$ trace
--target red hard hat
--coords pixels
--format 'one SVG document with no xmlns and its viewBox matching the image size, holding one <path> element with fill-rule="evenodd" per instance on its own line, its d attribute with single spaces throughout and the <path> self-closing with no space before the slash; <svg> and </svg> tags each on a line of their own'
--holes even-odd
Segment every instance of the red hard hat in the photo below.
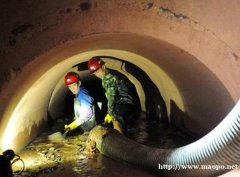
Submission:
<svg viewBox="0 0 240 177">
<path fill-rule="evenodd" d="M 89 69 L 90 73 L 93 73 L 103 66 L 105 64 L 103 60 L 100 59 L 102 58 L 96 57 L 92 57 L 88 62 L 88 71 Z"/>
<path fill-rule="evenodd" d="M 78 82 L 80 80 L 78 74 L 74 72 L 68 72 L 65 77 L 65 85 L 69 85 L 73 83 Z"/>
</svg>

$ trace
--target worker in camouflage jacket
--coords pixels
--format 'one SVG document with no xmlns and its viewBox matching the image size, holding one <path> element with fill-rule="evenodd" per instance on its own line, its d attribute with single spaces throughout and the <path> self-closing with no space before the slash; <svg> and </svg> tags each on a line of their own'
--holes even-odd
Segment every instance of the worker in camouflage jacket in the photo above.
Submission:
<svg viewBox="0 0 240 177">
<path fill-rule="evenodd" d="M 107 104 L 108 110 L 103 123 L 113 123 L 113 128 L 117 130 L 122 134 L 125 129 L 126 125 L 132 125 L 137 118 L 138 114 L 141 111 L 140 106 L 139 99 L 137 94 L 136 89 L 132 82 L 123 74 L 115 70 L 110 69 L 105 67 L 104 61 L 99 57 L 92 57 L 88 62 L 88 68 L 90 72 L 102 80 L 102 85 L 105 90 L 105 95 L 107 100 Z"/>
</svg>

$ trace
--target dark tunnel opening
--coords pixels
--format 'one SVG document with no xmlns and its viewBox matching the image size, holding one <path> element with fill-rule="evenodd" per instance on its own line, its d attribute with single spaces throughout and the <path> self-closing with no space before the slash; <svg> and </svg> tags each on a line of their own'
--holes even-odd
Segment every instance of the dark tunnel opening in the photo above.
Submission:
<svg viewBox="0 0 240 177">
<path fill-rule="evenodd" d="M 125 60 L 110 56 L 99 56 L 99 57 L 118 61 L 122 62 L 120 70 L 121 69 L 122 70 L 124 65 L 124 67 L 125 71 L 130 74 L 134 77 L 140 82 L 144 92 L 146 99 L 144 103 L 146 107 L 146 113 L 147 119 L 155 120 L 156 121 L 160 120 L 162 122 L 166 123 L 168 122 L 168 118 L 166 105 L 164 100 L 159 90 L 148 75 L 140 68 L 133 64 Z M 104 92 L 102 86 L 101 88 L 101 83 L 98 79 L 93 76 L 89 75 L 84 84 L 88 87 L 91 92 L 91 93 L 97 100 L 106 99 L 104 96 Z M 76 67 L 78 71 L 84 71 L 88 69 L 87 64 L 87 62 L 84 62 L 73 66 L 73 68 Z M 99 97 L 99 96 L 95 90 L 94 92 L 94 85 L 97 86 L 96 88 L 102 96 Z M 95 84 L 92 84 L 92 83 L 88 81 L 92 79 L 94 79 Z"/>
</svg>

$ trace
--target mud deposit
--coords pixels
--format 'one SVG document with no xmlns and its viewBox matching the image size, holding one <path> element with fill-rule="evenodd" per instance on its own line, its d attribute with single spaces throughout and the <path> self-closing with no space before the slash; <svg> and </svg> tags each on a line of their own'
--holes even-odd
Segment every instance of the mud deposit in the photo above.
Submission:
<svg viewBox="0 0 240 177">
<path fill-rule="evenodd" d="M 146 177 L 150 177 L 154 176 L 149 172 L 134 166 L 125 162 L 119 162 L 109 158 L 105 157 L 98 152 L 91 154 L 85 151 L 86 143 L 89 133 L 71 135 L 67 135 L 66 138 L 59 142 L 53 142 L 48 139 L 48 136 L 61 128 L 61 121 L 49 130 L 44 132 L 38 137 L 21 152 L 19 154 L 24 162 L 25 170 L 20 174 L 14 176 L 19 177 L 83 177 L 107 177 L 112 176 L 116 177 L 120 176 L 131 177 L 137 176 Z M 192 141 L 189 137 L 174 129 L 158 124 L 148 124 L 144 121 L 141 121 L 136 128 L 131 131 L 130 138 L 134 139 L 140 143 L 155 147 L 166 148 L 174 148 L 188 143 Z M 14 171 L 21 171 L 23 164 L 22 162 L 18 161 L 13 166 Z"/>
</svg>

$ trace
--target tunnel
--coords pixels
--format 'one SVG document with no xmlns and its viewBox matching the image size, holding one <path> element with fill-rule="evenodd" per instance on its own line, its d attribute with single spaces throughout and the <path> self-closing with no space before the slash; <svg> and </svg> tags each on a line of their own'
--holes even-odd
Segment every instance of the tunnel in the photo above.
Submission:
<svg viewBox="0 0 240 177">
<path fill-rule="evenodd" d="M 93 56 L 101 56 L 109 68 L 115 69 L 126 75 L 134 84 L 137 90 L 143 111 L 147 113 L 149 119 L 157 120 L 174 126 L 197 139 L 207 136 L 229 113 L 238 101 L 240 95 L 239 62 L 240 48 L 238 40 L 240 28 L 240 21 L 236 18 L 240 13 L 238 9 L 240 5 L 238 0 L 183 1 L 171 0 L 166 1 L 156 0 L 130 0 L 126 1 L 116 0 L 86 0 L 56 1 L 47 2 L 43 1 L 34 2 L 27 0 L 23 3 L 15 0 L 11 1 L 3 0 L 1 5 L 0 62 L 0 97 L 1 101 L 0 110 L 0 152 L 10 148 L 19 153 L 42 132 L 48 127 L 49 121 L 54 122 L 57 118 L 62 117 L 68 91 L 63 82 L 65 74 L 70 71 L 77 71 L 84 80 L 95 83 L 85 66 L 86 62 Z M 239 170 L 234 170 L 222 176 L 239 175 Z"/>
</svg>

